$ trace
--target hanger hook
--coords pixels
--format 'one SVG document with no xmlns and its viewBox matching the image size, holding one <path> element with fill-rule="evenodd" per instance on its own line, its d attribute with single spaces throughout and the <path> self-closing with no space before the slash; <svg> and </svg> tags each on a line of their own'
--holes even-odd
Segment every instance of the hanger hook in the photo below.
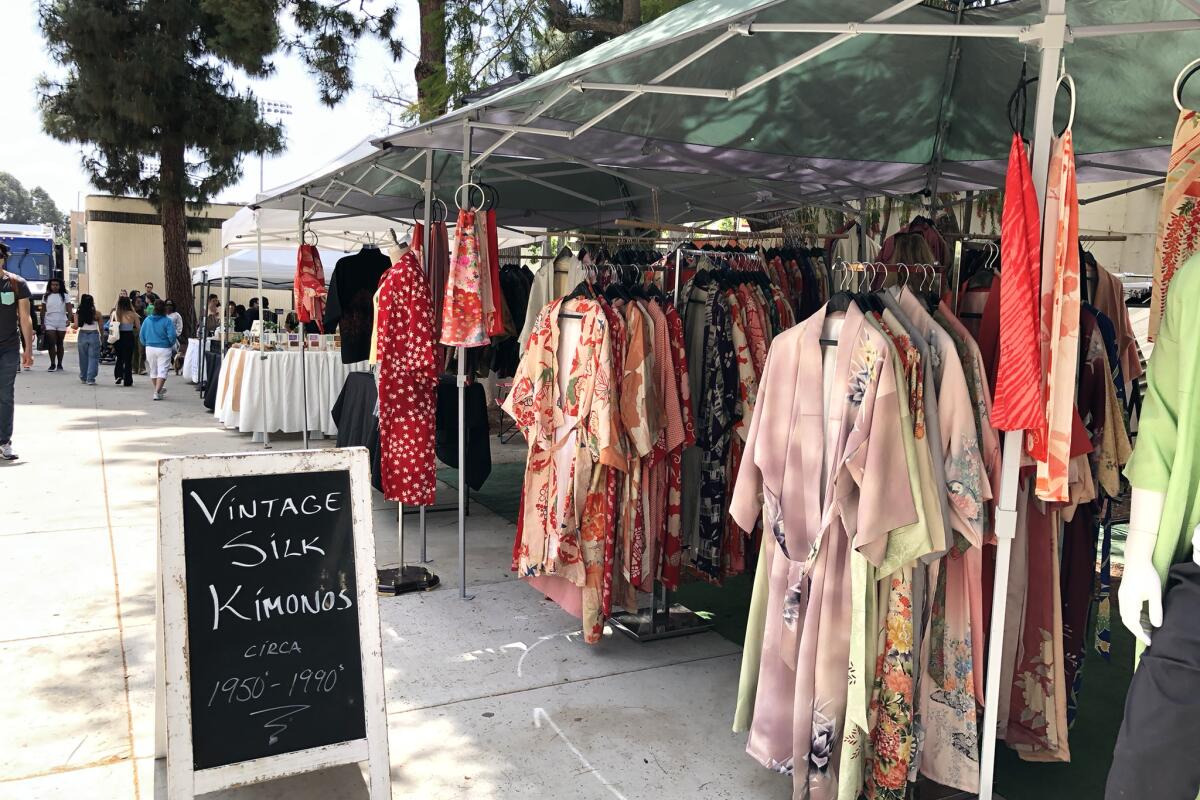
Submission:
<svg viewBox="0 0 1200 800">
<path fill-rule="evenodd" d="M 1174 101 L 1177 107 L 1181 112 L 1185 111 L 1181 96 L 1182 90 L 1187 81 L 1200 67 L 1200 57 L 1188 63 L 1179 73 L 1174 84 L 1172 93 Z"/>
</svg>

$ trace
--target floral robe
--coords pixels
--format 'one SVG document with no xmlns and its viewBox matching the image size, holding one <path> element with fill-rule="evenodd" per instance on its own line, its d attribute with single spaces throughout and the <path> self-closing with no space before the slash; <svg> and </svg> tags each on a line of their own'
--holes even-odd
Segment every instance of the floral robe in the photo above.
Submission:
<svg viewBox="0 0 1200 800">
<path fill-rule="evenodd" d="M 540 313 L 514 378 L 513 388 L 502 405 L 525 435 L 529 448 L 523 488 L 516 568 L 521 576 L 558 575 L 582 590 L 583 630 L 586 642 L 598 642 L 603 630 L 602 598 L 606 531 L 613 521 L 608 504 L 606 467 L 621 470 L 627 468 L 618 430 L 614 427 L 611 333 L 600 302 L 591 299 L 555 300 Z M 560 314 L 564 309 L 582 316 L 581 330 L 567 376 L 559 375 Z"/>
<path fill-rule="evenodd" d="M 971 619 L 971 608 L 981 608 L 981 587 L 979 583 L 980 554 L 967 554 L 983 546 L 986 503 L 992 496 L 980 450 L 974 405 L 954 339 L 939 325 L 910 291 L 904 290 L 898 301 L 913 323 L 923 330 L 934 356 L 934 388 L 937 392 L 939 425 L 945 447 L 944 467 L 951 526 L 956 538 L 945 557 L 929 567 L 930 608 L 928 634 L 923 637 L 921 658 L 924 668 L 919 687 L 919 713 L 923 738 L 919 760 L 921 773 L 942 784 L 970 792 L 977 791 L 979 770 L 977 705 L 982 699 L 982 687 L 977 678 L 983 667 L 975 664 L 975 647 Z"/>
<path fill-rule="evenodd" d="M 1153 277 L 1152 301 L 1149 328 L 1149 340 L 1155 342 L 1166 307 L 1169 285 L 1176 272 L 1200 247 L 1200 117 L 1195 110 L 1182 110 L 1174 134 L 1159 218 Z"/>
<path fill-rule="evenodd" d="M 482 293 L 482 281 L 488 279 L 485 265 L 481 263 L 480 250 L 475 228 L 475 211 L 460 210 L 455 231 L 455 239 L 449 275 L 445 287 L 443 306 L 443 325 L 440 335 L 440 343 L 447 346 L 478 347 L 490 343 L 485 320 Z"/>
<path fill-rule="evenodd" d="M 853 305 L 846 313 L 837 348 L 823 352 L 819 342 L 826 313 L 824 307 L 799 326 L 777 337 L 769 354 L 729 513 L 745 531 L 753 530 L 761 512 L 766 535 L 756 588 L 768 591 L 757 685 L 757 700 L 746 750 L 764 766 L 793 775 L 793 797 L 826 800 L 837 797 L 848 687 L 847 668 L 852 647 L 850 551 L 857 551 L 876 566 L 885 558 L 890 532 L 918 521 L 904 448 L 902 406 L 891 346 Z"/>
<path fill-rule="evenodd" d="M 718 584 L 722 573 L 723 539 L 726 504 L 726 471 L 732 427 L 737 418 L 737 397 L 738 377 L 728 305 L 718 292 L 710 291 L 706 305 L 703 392 L 699 406 L 697 443 L 701 451 L 698 545 L 694 564 L 700 577 Z"/>
<path fill-rule="evenodd" d="M 660 580 L 666 588 L 673 590 L 678 588 L 681 575 L 682 553 L 681 485 L 682 465 L 682 452 L 696 443 L 695 427 L 690 394 L 689 366 L 687 360 L 682 321 L 679 315 L 673 307 L 667 306 L 664 310 L 670 336 L 672 358 L 679 395 L 680 412 L 682 417 L 683 439 L 676 447 L 668 452 L 667 517 L 662 560 L 660 566 Z"/>
<path fill-rule="evenodd" d="M 627 471 L 623 485 L 619 536 L 620 574 L 615 576 L 616 602 L 631 611 L 637 611 L 636 588 L 643 584 L 643 564 L 647 550 L 647 503 L 644 491 L 643 471 L 649 468 L 650 457 L 658 434 L 656 413 L 657 407 L 653 386 L 653 327 L 649 317 L 637 302 L 627 302 L 621 309 L 625 317 L 627 335 L 626 348 L 623 356 L 624 372 L 620 379 L 620 416 L 629 446 Z"/>
</svg>

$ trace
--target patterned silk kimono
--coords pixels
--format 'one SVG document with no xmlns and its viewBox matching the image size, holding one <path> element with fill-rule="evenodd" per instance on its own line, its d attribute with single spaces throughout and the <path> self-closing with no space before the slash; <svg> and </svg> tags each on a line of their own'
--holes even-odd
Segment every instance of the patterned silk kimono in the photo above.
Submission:
<svg viewBox="0 0 1200 800">
<path fill-rule="evenodd" d="M 696 570 L 701 577 L 719 584 L 722 572 L 722 550 L 726 504 L 726 470 L 732 427 L 736 419 L 738 377 L 728 305 L 717 290 L 709 291 L 705 312 L 704 352 L 702 394 L 698 401 L 697 442 L 700 452 L 700 473 L 698 543 L 695 561 Z"/>
<path fill-rule="evenodd" d="M 294 282 L 294 300 L 298 320 L 303 323 L 315 322 L 320 332 L 324 333 L 324 310 L 328 292 L 324 275 L 323 267 L 318 249 L 312 245 L 303 244 L 298 248 L 297 267 Z"/>
<path fill-rule="evenodd" d="M 682 416 L 683 438 L 679 445 L 668 452 L 667 517 L 662 561 L 660 567 L 660 581 L 670 590 L 678 588 L 681 576 L 682 554 L 681 482 L 682 452 L 696 442 L 694 419 L 690 394 L 689 370 L 684 339 L 683 324 L 680 316 L 673 307 L 667 306 L 664 310 L 669 330 L 673 361 L 679 396 L 680 411 Z"/>
<path fill-rule="evenodd" d="M 475 211 L 460 210 L 458 218 L 449 274 L 445 286 L 443 306 L 443 324 L 439 340 L 441 344 L 449 346 L 476 347 L 488 344 L 490 340 L 487 332 L 482 295 L 482 281 L 488 279 L 485 266 L 481 263 L 479 243 L 475 229 Z"/>
<path fill-rule="evenodd" d="M 907 289 L 899 297 L 900 306 L 928 340 L 932 354 L 940 430 L 945 448 L 945 491 L 949 499 L 950 525 L 956 536 L 946 556 L 929 568 L 929 586 L 932 596 L 928 635 L 923 637 L 921 658 L 925 668 L 919 683 L 919 713 L 924 739 L 919 762 L 922 773 L 939 783 L 968 791 L 978 790 L 978 738 L 977 703 L 982 704 L 982 664 L 976 664 L 976 648 L 972 634 L 971 609 L 981 607 L 980 557 L 986 519 L 985 504 L 992 497 L 980 450 L 976 413 L 956 343 Z"/>
<path fill-rule="evenodd" d="M 744 531 L 754 530 L 761 511 L 764 528 L 764 558 L 759 562 L 755 593 L 768 592 L 766 603 L 757 595 L 751 607 L 766 607 L 760 659 L 746 658 L 744 669 L 758 668 L 757 697 L 747 750 L 762 765 L 793 775 L 793 796 L 801 800 L 837 798 L 848 688 L 847 671 L 852 649 L 861 649 L 862 626 L 851 626 L 851 549 L 876 566 L 885 558 L 891 532 L 918 521 L 904 442 L 903 394 L 899 389 L 892 345 L 851 305 L 838 336 L 839 346 L 823 351 L 820 340 L 826 315 L 824 307 L 803 323 L 777 337 L 770 351 L 729 512 Z"/>
<path fill-rule="evenodd" d="M 412 505 L 432 505 L 435 500 L 436 485 L 435 444 L 435 399 L 439 369 L 434 348 L 432 300 L 425 277 L 414 253 L 408 249 L 380 280 L 376 326 L 379 388 L 380 460 L 382 487 L 387 500 Z"/>
<path fill-rule="evenodd" d="M 583 633 L 587 642 L 599 641 L 603 628 L 603 596 L 606 532 L 615 521 L 608 500 L 606 468 L 625 470 L 626 463 L 613 411 L 612 339 L 603 308 L 595 299 L 556 300 L 541 312 L 515 375 L 513 387 L 502 406 L 525 435 L 529 448 L 522 494 L 522 505 L 515 565 L 520 576 L 558 575 L 582 590 Z M 559 375 L 560 313 L 565 310 L 582 317 L 580 335 L 566 376 Z"/>
</svg>

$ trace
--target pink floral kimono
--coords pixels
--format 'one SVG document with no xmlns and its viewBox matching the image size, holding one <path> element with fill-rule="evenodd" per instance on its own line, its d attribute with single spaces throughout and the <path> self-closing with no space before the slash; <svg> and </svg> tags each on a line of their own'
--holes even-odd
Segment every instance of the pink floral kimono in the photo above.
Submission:
<svg viewBox="0 0 1200 800">
<path fill-rule="evenodd" d="M 846 312 L 837 347 L 823 350 L 820 341 L 826 312 L 823 307 L 803 323 L 777 337 L 769 353 L 730 508 L 731 515 L 743 530 L 752 531 L 763 514 L 765 555 L 758 567 L 769 587 L 755 708 L 746 751 L 765 766 L 793 775 L 794 797 L 826 800 L 837 797 L 848 688 L 847 671 L 852 644 L 850 550 L 856 550 L 877 566 L 885 556 L 890 532 L 918 520 L 904 448 L 901 395 L 892 361 L 896 356 L 884 335 L 869 325 L 856 306 Z M 743 662 L 752 670 L 754 659 Z"/>
<path fill-rule="evenodd" d="M 461 210 L 458 217 L 449 274 L 445 285 L 442 328 L 439 341 L 442 345 L 458 347 L 477 347 L 490 343 L 484 316 L 483 281 L 488 279 L 486 267 L 481 261 L 479 242 L 475 228 L 475 211 Z"/>
<path fill-rule="evenodd" d="M 608 323 L 598 300 L 555 300 L 540 313 L 516 373 L 512 390 L 502 405 L 524 434 L 529 446 L 522 498 L 515 567 L 522 577 L 550 575 L 561 577 L 582 590 L 583 631 L 587 642 L 598 641 L 603 631 L 603 595 L 606 537 L 615 510 L 608 503 L 606 468 L 625 470 L 626 464 L 618 431 L 614 426 L 611 338 Z M 559 374 L 560 314 L 564 309 L 582 316 L 581 331 L 566 377 Z"/>
<path fill-rule="evenodd" d="M 929 567 L 929 588 L 932 604 L 928 633 L 922 637 L 922 674 L 919 681 L 919 713 L 924 739 L 919 758 L 920 772 L 939 783 L 969 792 L 978 791 L 978 705 L 983 703 L 982 663 L 977 663 L 975 636 L 972 629 L 972 610 L 981 608 L 981 554 L 986 520 L 985 505 L 992 495 L 980 449 L 976 412 L 957 347 L 951 335 L 941 327 L 910 292 L 904 291 L 898 299 L 901 307 L 930 343 L 938 405 L 939 428 L 945 448 L 945 491 L 949 497 L 950 525 L 956 536 L 947 554 Z"/>
</svg>

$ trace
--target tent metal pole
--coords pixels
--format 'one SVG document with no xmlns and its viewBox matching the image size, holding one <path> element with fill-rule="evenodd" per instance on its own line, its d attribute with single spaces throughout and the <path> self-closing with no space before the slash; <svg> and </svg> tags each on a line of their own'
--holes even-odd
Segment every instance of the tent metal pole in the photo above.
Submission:
<svg viewBox="0 0 1200 800">
<path fill-rule="evenodd" d="M 218 318 L 222 320 L 228 304 L 229 287 L 228 270 L 226 261 L 227 253 L 227 248 L 223 245 L 221 262 L 222 282 L 222 303 Z M 220 327 L 220 353 L 223 360 L 227 347 L 227 326 L 223 324 Z M 203 311 L 205 322 L 207 319 L 208 297 L 206 292 L 203 301 Z M 207 346 L 207 342 L 202 342 L 201 358 L 203 358 L 204 350 Z"/>
<path fill-rule="evenodd" d="M 878 24 L 872 20 L 864 23 L 750 23 L 746 25 L 751 34 L 764 33 L 828 33 L 852 36 L 868 34 L 914 36 L 991 38 L 1026 38 L 1037 35 L 1035 26 L 1001 25 L 968 25 L 964 26 L 945 24 L 900 24 L 896 23 Z"/>
<path fill-rule="evenodd" d="M 803 53 L 779 65 L 737 88 L 733 92 L 732 99 L 750 92 L 801 65 L 854 38 L 858 33 L 844 32 Z M 882 22 L 900 14 L 913 7 L 920 4 L 923 0 L 900 0 L 902 1 L 869 18 L 866 24 Z"/>
<path fill-rule="evenodd" d="M 929 176 L 930 202 L 930 217 L 934 218 L 937 208 L 937 194 L 941 177 L 943 156 L 949 129 L 949 113 L 952 102 L 954 85 L 961 54 L 960 38 L 951 38 L 935 130 L 934 147 L 931 155 Z M 955 25 L 960 27 L 965 4 L 959 3 L 956 13 Z"/>
<path fill-rule="evenodd" d="M 673 75 L 685 67 L 706 55 L 728 40 L 744 34 L 739 30 L 734 29 L 732 25 L 729 30 L 719 35 L 712 40 L 666 70 L 650 79 L 649 84 L 657 84 Z M 619 100 L 607 109 L 598 113 L 574 129 L 573 135 L 578 136 L 642 96 L 643 92 L 634 92 Z"/>
<path fill-rule="evenodd" d="M 307 327 L 306 323 L 300 323 L 300 367 L 302 394 L 302 437 L 303 449 L 307 450 L 310 446 L 308 424 L 308 408 L 306 367 Z M 298 235 L 302 247 L 304 243 L 304 229 L 305 219 L 303 211 L 304 202 L 302 197 L 298 226 Z M 260 320 L 263 317 L 262 301 L 260 297 Z M 260 343 L 263 336 L 260 335 Z"/>
<path fill-rule="evenodd" d="M 1074 27 L 1069 29 L 1069 35 L 1073 39 L 1104 37 L 1116 35 L 1133 34 L 1147 34 L 1196 30 L 1200 29 L 1200 20 L 1176 20 L 1174 21 L 1163 21 Z"/>
<path fill-rule="evenodd" d="M 1161 185 L 1167 180 L 1164 176 L 1156 179 L 1092 197 L 1079 200 L 1079 205 L 1083 206 L 1100 201 L 1117 197 Z"/>
<path fill-rule="evenodd" d="M 520 124 L 525 125 L 538 118 L 571 92 L 573 88 L 569 83 L 562 86 L 522 118 Z M 470 163 L 472 169 L 476 168 L 484 162 L 489 156 L 515 136 L 519 132 L 514 130 L 505 132 Z"/>
<path fill-rule="evenodd" d="M 270 449 L 270 437 L 267 417 L 269 410 L 268 395 L 268 383 L 266 379 L 266 364 L 265 341 L 262 329 L 263 312 L 262 307 L 262 243 L 260 213 L 260 209 L 255 209 L 257 269 L 257 281 L 259 301 L 260 332 L 259 343 L 259 364 L 260 404 L 264 449 Z"/>
<path fill-rule="evenodd" d="M 988 660 L 985 687 L 985 709 L 983 725 L 979 800 L 992 800 L 993 792 L 1001 671 L 1004 660 L 1009 654 L 1004 654 L 1004 631 L 1012 545 L 1016 530 L 1019 472 L 1024 434 L 1016 430 L 1004 434 L 1002 471 L 996 518 L 997 549 Z M 1033 145 L 1032 178 L 1040 206 L 1044 209 L 1052 144 L 1054 103 L 1058 82 L 1044 79 L 1038 82 Z M 1057 76 L 1066 34 L 1065 0 L 1047 0 L 1039 75 Z"/>
<path fill-rule="evenodd" d="M 432 149 L 426 149 L 425 155 L 424 209 L 423 220 L 422 258 L 425 275 L 427 283 L 430 277 L 431 263 L 430 257 L 431 235 L 432 175 L 432 163 L 433 153 Z M 427 555 L 427 535 L 426 508 L 423 504 L 419 509 L 419 526 L 421 541 L 420 562 L 424 564 L 429 562 Z"/>
<path fill-rule="evenodd" d="M 466 573 L 466 527 L 465 514 L 466 510 L 465 451 L 465 403 L 466 371 L 465 348 L 460 346 L 457 350 L 458 429 L 457 451 L 458 449 L 458 517 L 460 598 L 464 600 L 474 599 L 467 594 Z M 463 123 L 463 147 L 461 157 L 461 185 L 470 183 L 472 122 L 468 119 Z M 470 205 L 469 197 L 466 202 Z"/>
<path fill-rule="evenodd" d="M 206 327 L 206 314 L 201 320 L 201 335 L 200 337 L 202 345 L 200 357 L 198 376 L 198 386 L 203 394 L 205 391 L 205 369 L 203 345 L 206 345 L 209 334 Z M 207 299 L 209 282 L 207 270 L 203 270 L 201 274 L 201 279 L 202 295 Z"/>
</svg>

